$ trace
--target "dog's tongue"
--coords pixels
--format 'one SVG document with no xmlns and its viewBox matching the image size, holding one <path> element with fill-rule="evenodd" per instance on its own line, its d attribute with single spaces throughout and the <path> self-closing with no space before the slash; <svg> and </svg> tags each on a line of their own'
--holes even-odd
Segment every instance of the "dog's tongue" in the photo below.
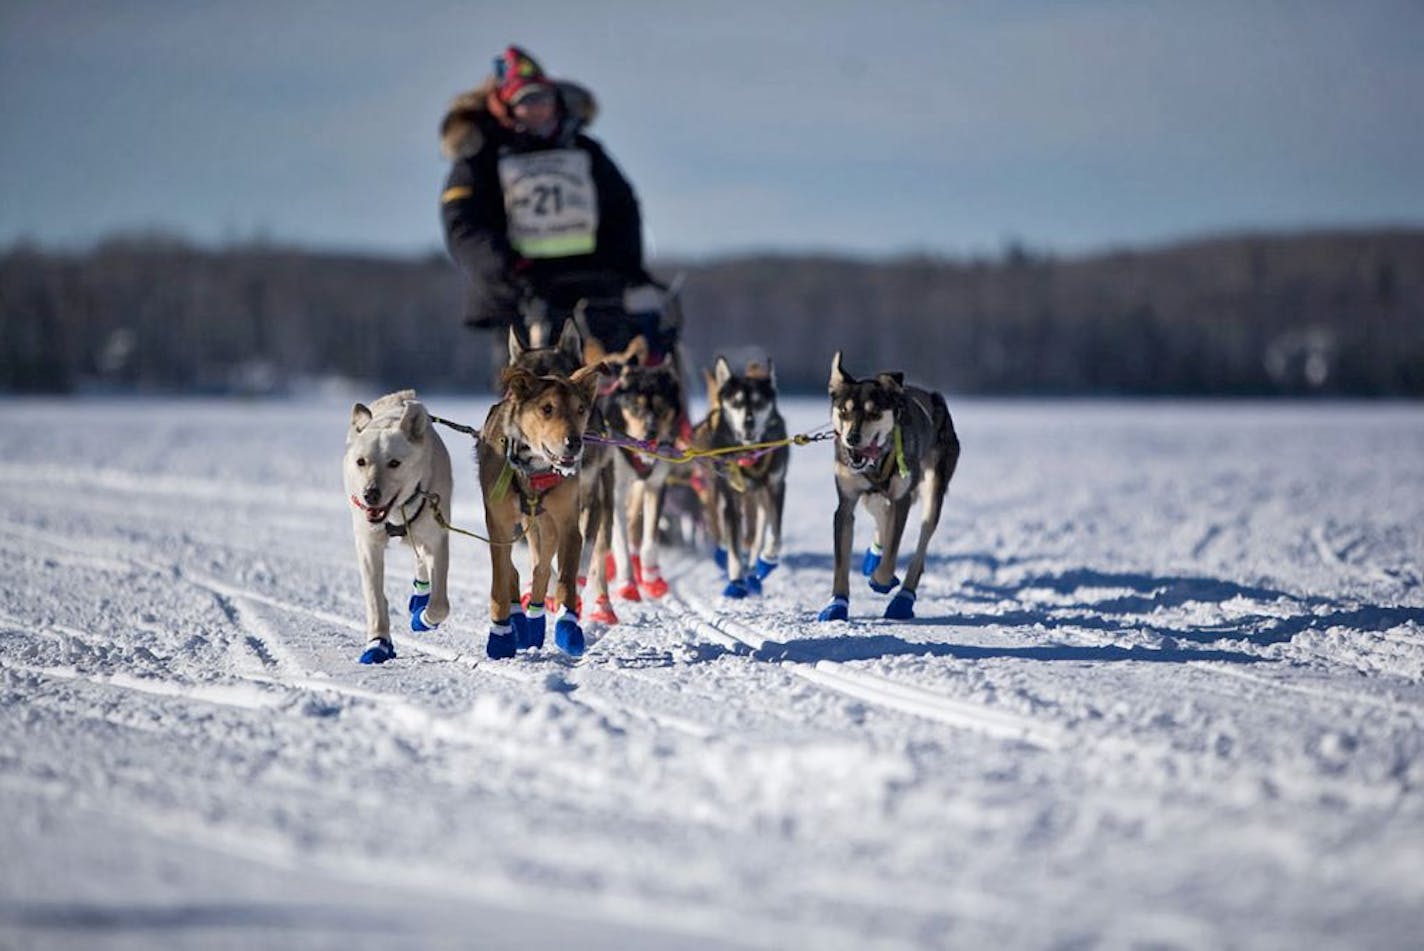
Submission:
<svg viewBox="0 0 1424 951">
<path fill-rule="evenodd" d="M 853 452 L 853 456 L 868 461 L 875 461 L 880 457 L 883 451 L 883 445 L 878 442 L 875 442 L 862 447 L 858 451 Z"/>
</svg>

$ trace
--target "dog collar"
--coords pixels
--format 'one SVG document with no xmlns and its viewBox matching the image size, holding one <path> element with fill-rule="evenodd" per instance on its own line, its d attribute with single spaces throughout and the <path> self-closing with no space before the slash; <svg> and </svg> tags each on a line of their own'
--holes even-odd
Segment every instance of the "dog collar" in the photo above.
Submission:
<svg viewBox="0 0 1424 951">
<path fill-rule="evenodd" d="M 427 497 L 422 485 L 418 484 L 409 498 L 399 506 L 403 516 L 405 507 L 418 496 L 421 498 L 420 504 L 413 515 L 406 517 L 402 523 L 396 524 L 389 521 L 384 521 L 384 529 L 388 537 L 405 537 L 408 533 L 408 527 L 423 514 L 427 501 Z"/>
</svg>

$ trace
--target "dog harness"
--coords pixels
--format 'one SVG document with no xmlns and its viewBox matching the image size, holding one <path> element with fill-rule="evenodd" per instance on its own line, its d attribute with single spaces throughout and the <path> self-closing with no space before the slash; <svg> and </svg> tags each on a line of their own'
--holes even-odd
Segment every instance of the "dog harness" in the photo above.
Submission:
<svg viewBox="0 0 1424 951">
<path fill-rule="evenodd" d="M 653 471 L 653 463 L 645 461 L 638 452 L 626 447 L 620 447 L 620 451 L 639 479 L 647 479 Z"/>
<path fill-rule="evenodd" d="M 491 495 L 493 501 L 500 501 L 520 474 L 529 490 L 520 492 L 520 506 L 523 514 L 532 518 L 543 512 L 542 500 L 551 491 L 562 483 L 566 477 L 554 470 L 534 471 L 516 459 L 515 441 L 509 439 L 506 443 L 505 464 L 495 482 Z"/>
<path fill-rule="evenodd" d="M 884 492 L 896 471 L 903 478 L 909 478 L 910 470 L 905 457 L 902 430 L 898 420 L 892 430 L 893 453 L 887 454 L 877 465 L 872 474 L 861 470 L 854 470 L 860 475 L 865 478 L 880 492 Z M 842 445 L 837 439 L 837 446 Z"/>
<path fill-rule="evenodd" d="M 405 507 L 419 495 L 421 502 L 414 514 L 406 517 L 401 524 L 394 524 L 389 521 L 384 521 L 384 530 L 389 538 L 404 537 L 408 534 L 408 527 L 424 513 L 427 497 L 422 485 L 418 484 L 411 496 L 399 506 L 400 510 L 403 516 Z"/>
<path fill-rule="evenodd" d="M 712 459 L 712 466 L 720 474 L 731 489 L 739 494 L 744 494 L 748 489 L 748 478 L 757 483 L 763 482 L 770 470 L 774 458 L 773 453 L 781 446 L 769 446 L 753 450 L 731 459 Z M 722 413 L 720 408 L 712 411 L 709 417 L 709 440 L 722 430 Z"/>
</svg>

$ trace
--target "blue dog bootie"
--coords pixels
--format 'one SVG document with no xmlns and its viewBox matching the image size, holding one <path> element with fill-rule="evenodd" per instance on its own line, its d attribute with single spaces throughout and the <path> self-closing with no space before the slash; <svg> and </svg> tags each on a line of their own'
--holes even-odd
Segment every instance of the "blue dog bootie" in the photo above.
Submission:
<svg viewBox="0 0 1424 951">
<path fill-rule="evenodd" d="M 428 581 L 424 582 L 417 579 L 412 582 L 413 591 L 408 603 L 408 610 L 410 614 L 410 629 L 414 632 L 425 632 L 437 629 L 438 625 L 428 621 L 425 616 L 425 610 L 430 600 L 431 585 Z"/>
<path fill-rule="evenodd" d="M 743 580 L 750 595 L 760 596 L 763 590 L 762 579 L 753 572 L 746 575 Z"/>
<path fill-rule="evenodd" d="M 886 607 L 884 613 L 885 619 L 903 620 L 912 619 L 914 615 L 915 592 L 903 590 L 895 594 Z"/>
<path fill-rule="evenodd" d="M 755 564 L 753 571 L 754 576 L 759 580 L 765 579 L 770 574 L 778 567 L 779 562 L 776 558 L 769 559 L 759 556 Z"/>
<path fill-rule="evenodd" d="M 736 579 L 728 582 L 724 588 L 722 594 L 725 597 L 735 599 L 742 599 L 747 597 L 750 593 L 746 581 L 742 579 Z"/>
<path fill-rule="evenodd" d="M 725 576 L 727 570 L 728 558 L 728 553 L 726 548 L 719 546 L 714 548 L 713 557 L 715 563 Z"/>
<path fill-rule="evenodd" d="M 883 554 L 883 548 L 879 545 L 872 542 L 865 552 L 861 568 L 863 576 L 870 577 L 878 567 L 881 561 Z"/>
<path fill-rule="evenodd" d="M 877 593 L 882 594 L 889 593 L 901 584 L 901 579 L 897 576 L 892 576 L 891 580 L 888 584 L 882 585 L 877 583 L 872 577 L 867 580 L 870 588 Z"/>
<path fill-rule="evenodd" d="M 848 598 L 834 596 L 831 601 L 818 615 L 818 621 L 824 622 L 833 621 L 844 621 L 848 619 Z"/>
<path fill-rule="evenodd" d="M 413 617 L 424 609 L 429 602 L 430 598 L 431 585 L 428 581 L 423 582 L 415 578 L 412 582 L 413 592 L 410 597 L 408 604 L 408 611 Z"/>
<path fill-rule="evenodd" d="M 358 662 L 365 665 L 381 664 L 397 656 L 392 642 L 382 638 L 373 638 L 368 643 Z"/>
<path fill-rule="evenodd" d="M 512 626 L 507 623 L 491 623 L 487 645 L 487 656 L 492 659 L 506 659 L 514 657 L 516 652 L 516 643 L 515 636 Z"/>
<path fill-rule="evenodd" d="M 572 657 L 580 657 L 585 651 L 585 638 L 576 616 L 565 608 L 561 610 L 556 620 L 554 634 L 556 646 L 562 651 Z"/>
<path fill-rule="evenodd" d="M 511 621 L 513 625 L 518 649 L 537 648 L 544 647 L 546 630 L 545 609 L 541 606 L 536 606 L 531 603 L 530 607 L 522 613 L 511 615 Z"/>
</svg>

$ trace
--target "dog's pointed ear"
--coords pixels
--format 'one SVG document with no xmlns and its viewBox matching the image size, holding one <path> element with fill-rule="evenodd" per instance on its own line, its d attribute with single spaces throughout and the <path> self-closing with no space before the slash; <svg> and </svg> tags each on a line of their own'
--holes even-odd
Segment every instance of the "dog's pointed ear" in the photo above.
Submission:
<svg viewBox="0 0 1424 951">
<path fill-rule="evenodd" d="M 373 417 L 371 410 L 363 404 L 358 402 L 353 407 L 350 422 L 350 431 L 357 433 L 361 432 Z"/>
<path fill-rule="evenodd" d="M 591 343 L 585 346 L 585 364 L 592 364 L 602 361 L 608 366 L 607 375 L 620 378 L 627 368 L 639 365 L 640 360 L 645 359 L 647 352 L 647 344 L 645 336 L 639 335 L 633 339 L 623 351 L 615 353 L 608 352 L 601 345 L 595 346 Z"/>
<path fill-rule="evenodd" d="M 520 367 L 507 367 L 501 374 L 501 385 L 516 401 L 521 402 L 527 401 L 536 393 L 540 385 L 540 378 L 528 370 Z"/>
<path fill-rule="evenodd" d="M 430 427 L 430 421 L 428 413 L 422 403 L 411 401 L 405 404 L 404 410 L 400 423 L 400 429 L 407 439 L 413 442 L 418 442 L 423 440 Z"/>
<path fill-rule="evenodd" d="M 525 348 L 515 328 L 511 325 L 508 329 L 508 347 L 509 363 L 514 364 L 525 351 Z"/>
<path fill-rule="evenodd" d="M 837 349 L 832 359 L 828 390 L 832 393 L 854 381 L 842 368 L 842 352 Z"/>
<path fill-rule="evenodd" d="M 579 365 L 583 363 L 584 348 L 581 334 L 574 320 L 570 319 L 565 321 L 557 342 L 557 349 L 563 355 L 574 365 Z"/>
<path fill-rule="evenodd" d="M 591 402 L 597 396 L 601 377 L 613 374 L 608 362 L 602 362 L 582 367 L 573 374 L 570 379 L 580 390 L 586 399 Z"/>
<path fill-rule="evenodd" d="M 714 373 L 704 367 L 701 371 L 706 389 L 709 403 L 709 410 L 717 408 L 719 404 L 718 396 L 719 390 Z"/>
<path fill-rule="evenodd" d="M 713 376 L 713 382 L 718 392 L 723 387 L 732 376 L 732 372 L 729 364 L 725 357 L 719 355 L 714 365 Z"/>
<path fill-rule="evenodd" d="M 629 365 L 636 366 L 647 363 L 649 352 L 648 341 L 644 335 L 638 334 L 629 344 L 622 355 L 622 361 Z"/>
<path fill-rule="evenodd" d="M 594 337 L 590 337 L 583 342 L 582 351 L 582 365 L 591 365 L 612 358 L 606 348 L 601 341 Z"/>
<path fill-rule="evenodd" d="M 880 383 L 897 391 L 904 388 L 904 372 L 894 371 L 892 372 L 883 372 L 877 375 L 877 379 Z"/>
</svg>

